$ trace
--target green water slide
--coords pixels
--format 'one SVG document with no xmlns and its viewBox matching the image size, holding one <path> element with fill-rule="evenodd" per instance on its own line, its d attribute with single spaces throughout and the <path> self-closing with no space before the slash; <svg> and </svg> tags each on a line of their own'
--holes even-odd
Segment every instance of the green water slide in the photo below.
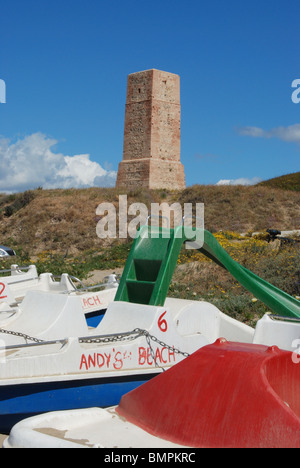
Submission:
<svg viewBox="0 0 300 468">
<path fill-rule="evenodd" d="M 152 305 L 164 305 L 172 277 L 175 270 L 179 254 L 183 243 L 197 239 L 194 246 L 202 253 L 230 272 L 235 279 L 276 314 L 282 316 L 300 318 L 300 302 L 296 299 L 262 279 L 233 260 L 211 233 L 205 230 L 197 230 L 181 226 L 171 229 L 149 226 L 142 226 L 138 232 L 127 260 L 116 295 L 115 300 Z"/>
</svg>

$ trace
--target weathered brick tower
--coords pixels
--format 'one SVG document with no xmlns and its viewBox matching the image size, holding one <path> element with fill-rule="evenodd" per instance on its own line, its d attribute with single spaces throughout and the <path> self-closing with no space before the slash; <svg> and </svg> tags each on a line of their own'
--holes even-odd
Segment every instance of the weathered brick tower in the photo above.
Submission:
<svg viewBox="0 0 300 468">
<path fill-rule="evenodd" d="M 152 69 L 128 75 L 124 135 L 123 160 L 119 165 L 116 187 L 131 188 L 142 187 L 154 189 L 160 188 L 175 189 L 185 189 L 185 181 L 184 168 L 180 161 L 180 133 L 181 117 L 180 94 L 180 79 L 178 75 L 162 71 Z"/>
</svg>

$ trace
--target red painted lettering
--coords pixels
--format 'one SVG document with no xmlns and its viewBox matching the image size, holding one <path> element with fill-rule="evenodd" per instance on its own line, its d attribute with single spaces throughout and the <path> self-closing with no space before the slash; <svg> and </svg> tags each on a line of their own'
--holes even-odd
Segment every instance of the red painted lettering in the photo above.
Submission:
<svg viewBox="0 0 300 468">
<path fill-rule="evenodd" d="M 97 296 L 95 296 L 94 299 L 94 304 L 102 305 L 101 304 L 101 302 L 99 297 Z"/>
<path fill-rule="evenodd" d="M 161 349 L 157 348 L 155 354 L 155 360 L 157 363 L 158 359 L 161 363 L 161 357 L 160 350 Z"/>
<path fill-rule="evenodd" d="M 166 364 L 167 362 L 168 361 L 163 358 L 163 352 L 167 350 L 164 346 L 161 350 L 161 362 L 165 363 Z"/>
<path fill-rule="evenodd" d="M 5 289 L 5 285 L 4 283 L 0 283 L 0 300 L 3 299 L 7 298 L 7 295 L 3 296 L 5 295 L 2 295 Z"/>
<path fill-rule="evenodd" d="M 105 360 L 102 354 L 97 354 L 97 364 L 100 369 L 104 364 L 105 362 Z"/>
<path fill-rule="evenodd" d="M 167 312 L 166 310 L 159 318 L 158 322 L 158 326 L 159 328 L 162 332 L 166 332 L 168 327 L 167 324 L 166 320 L 164 319 L 163 318 Z"/>
<path fill-rule="evenodd" d="M 139 347 L 139 362 L 138 360 L 139 365 L 144 365 L 146 361 L 146 349 L 143 347 Z"/>
<path fill-rule="evenodd" d="M 88 366 L 90 369 L 91 365 L 94 367 L 96 366 L 96 355 L 94 352 L 93 358 L 90 354 L 88 357 Z"/>
<path fill-rule="evenodd" d="M 153 363 L 150 349 L 151 348 L 147 348 L 147 361 L 148 365 L 152 365 Z"/>
<path fill-rule="evenodd" d="M 106 354 L 105 352 L 104 354 L 107 360 L 106 365 L 108 369 L 109 367 L 111 356 L 111 354 L 107 355 Z"/>
<path fill-rule="evenodd" d="M 169 348 L 168 352 L 169 362 L 171 362 L 171 355 L 173 358 L 173 362 L 175 362 L 175 351 L 171 351 Z"/>
<path fill-rule="evenodd" d="M 83 308 L 88 308 L 93 307 L 97 305 L 102 305 L 102 303 L 99 297 L 100 296 L 91 296 L 93 297 L 85 298 L 83 300 Z"/>
<path fill-rule="evenodd" d="M 84 354 L 83 354 L 81 358 L 80 369 L 81 370 L 83 365 L 85 366 L 86 370 L 88 370 L 88 366 L 86 358 Z"/>
<path fill-rule="evenodd" d="M 176 360 L 175 351 L 171 349 L 167 349 L 166 347 L 158 348 L 156 350 L 153 357 L 151 350 L 148 346 L 148 348 L 140 347 L 139 349 L 139 353 L 138 364 L 140 365 L 144 365 L 146 364 L 150 366 L 153 365 L 153 358 L 154 356 L 154 361 L 157 363 L 161 363 L 165 364 L 169 363 L 177 361 Z"/>
<path fill-rule="evenodd" d="M 117 352 L 115 356 L 115 362 L 113 363 L 113 367 L 116 369 L 121 369 L 123 367 L 123 363 L 122 359 L 117 358 L 118 355 L 121 355 L 121 352 Z"/>
</svg>

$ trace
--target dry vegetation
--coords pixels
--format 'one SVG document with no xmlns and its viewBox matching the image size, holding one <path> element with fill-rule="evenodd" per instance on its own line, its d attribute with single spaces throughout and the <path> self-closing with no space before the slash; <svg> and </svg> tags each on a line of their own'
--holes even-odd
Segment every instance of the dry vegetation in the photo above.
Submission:
<svg viewBox="0 0 300 468">
<path fill-rule="evenodd" d="M 48 190 L 39 189 L 14 195 L 0 195 L 0 243 L 14 247 L 18 257 L 2 262 L 3 269 L 12 262 L 21 264 L 36 263 L 39 273 L 47 271 L 54 274 L 69 273 L 85 280 L 91 271 L 122 268 L 126 261 L 132 240 L 100 240 L 96 234 L 96 226 L 99 219 L 95 211 L 101 202 L 113 202 L 118 214 L 119 195 L 124 194 L 124 190 L 91 188 L 90 189 Z M 265 232 L 267 228 L 286 230 L 300 229 L 300 192 L 279 189 L 259 185 L 250 187 L 238 186 L 201 186 L 195 185 L 182 191 L 152 190 L 127 191 L 129 205 L 134 202 L 141 202 L 147 205 L 149 211 L 152 202 L 183 203 L 205 203 L 205 227 L 215 235 L 220 243 L 234 259 L 258 275 L 286 292 L 295 296 L 300 296 L 300 245 L 280 247 L 278 242 L 267 243 L 262 237 L 240 237 L 240 233 L 259 231 Z M 254 298 L 238 284 L 228 273 L 196 251 L 183 250 L 178 260 L 178 264 L 168 295 L 190 299 L 204 299 L 212 302 L 224 312 L 242 321 L 253 325 L 257 319 L 266 312 L 265 306 Z"/>
<path fill-rule="evenodd" d="M 260 185 L 263 186 L 295 191 L 300 191 L 300 172 L 295 172 L 297 173 L 293 173 L 273 178 L 266 181 L 261 182 Z"/>
<path fill-rule="evenodd" d="M 264 304 L 256 299 L 244 288 L 226 271 L 197 251 L 187 251 L 183 249 L 179 258 L 177 268 L 173 277 L 170 294 L 176 297 L 183 297 L 191 299 L 204 299 L 215 304 L 220 309 L 233 317 L 253 325 L 268 310 Z M 300 237 L 294 236 L 299 242 L 283 244 L 278 240 L 268 243 L 259 236 L 249 237 L 243 237 L 233 232 L 221 232 L 213 234 L 233 259 L 260 277 L 282 290 L 293 296 L 300 298 Z"/>
<path fill-rule="evenodd" d="M 75 255 L 88 249 L 100 250 L 108 244 L 96 236 L 96 226 L 99 219 L 96 214 L 96 207 L 104 201 L 113 203 L 118 210 L 118 195 L 125 192 L 115 189 L 89 188 L 91 189 L 45 190 L 40 189 L 12 196 L 1 196 L 0 201 L 0 243 L 9 245 L 15 248 L 20 248 L 32 255 L 36 255 L 44 251 L 50 251 L 63 254 L 68 250 L 69 254 Z M 247 187 L 237 186 L 199 186 L 195 185 L 179 192 L 162 190 L 142 190 L 128 191 L 128 204 L 139 201 L 146 204 L 150 213 L 150 202 L 168 202 L 193 203 L 205 203 L 205 227 L 212 232 L 232 230 L 240 233 L 274 228 L 282 230 L 290 230 L 300 228 L 300 193 L 282 190 L 261 186 Z"/>
</svg>

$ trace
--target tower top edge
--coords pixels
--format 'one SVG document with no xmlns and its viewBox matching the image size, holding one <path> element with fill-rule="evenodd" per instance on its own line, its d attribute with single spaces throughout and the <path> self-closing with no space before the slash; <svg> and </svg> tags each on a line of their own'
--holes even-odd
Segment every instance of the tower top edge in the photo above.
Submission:
<svg viewBox="0 0 300 468">
<path fill-rule="evenodd" d="M 148 69 L 132 73 L 131 72 L 128 76 L 136 75 L 141 73 L 156 72 L 162 73 L 179 77 L 179 75 L 171 72 L 166 71 L 153 68 L 152 69 Z"/>
</svg>

